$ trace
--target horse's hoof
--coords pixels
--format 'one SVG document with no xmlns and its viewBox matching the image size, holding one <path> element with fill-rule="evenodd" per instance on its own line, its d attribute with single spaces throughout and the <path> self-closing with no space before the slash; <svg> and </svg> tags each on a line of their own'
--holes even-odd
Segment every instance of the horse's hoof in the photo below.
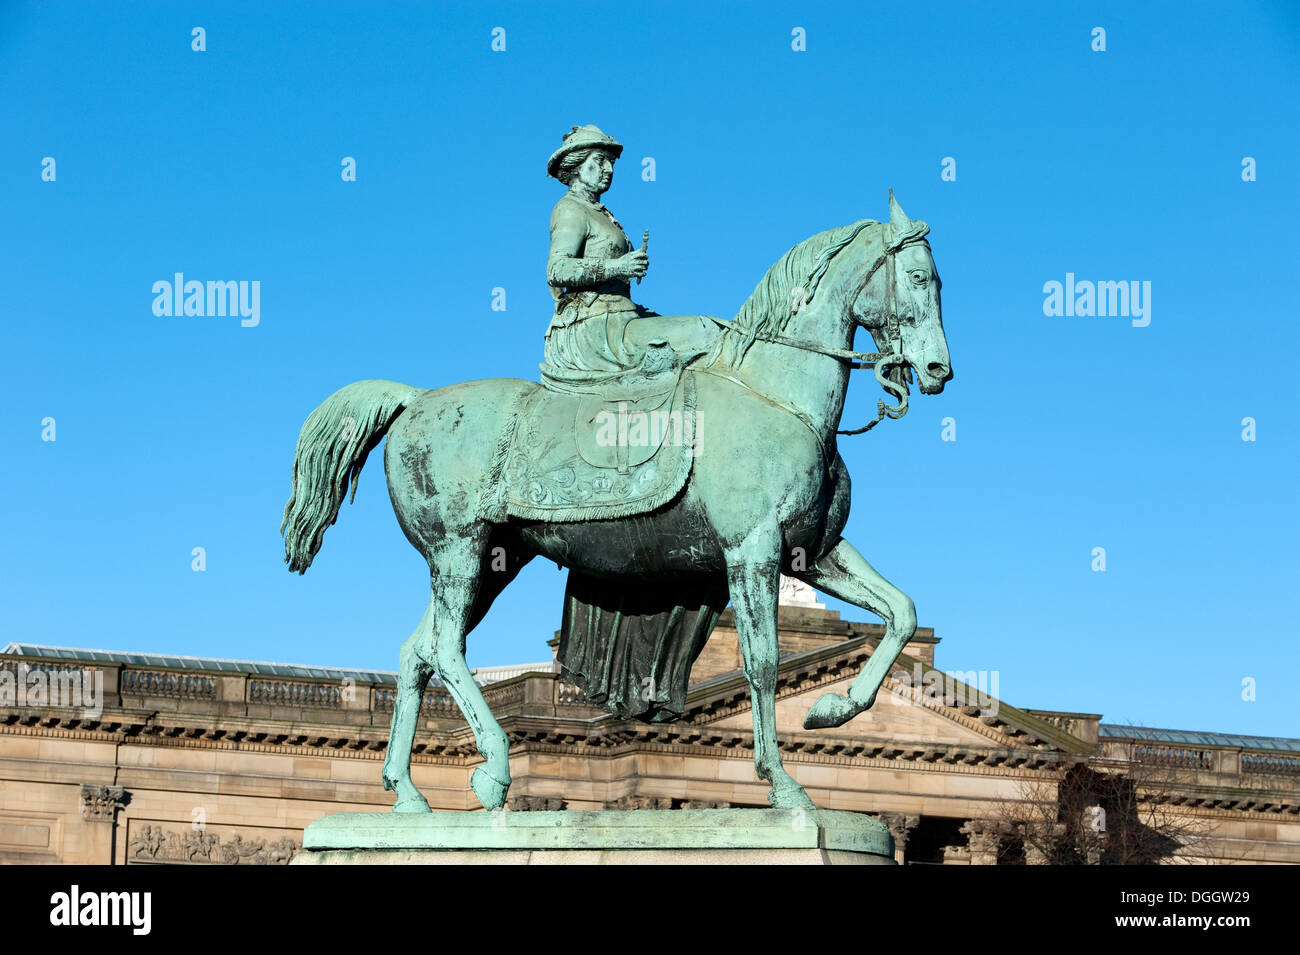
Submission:
<svg viewBox="0 0 1300 955">
<path fill-rule="evenodd" d="M 392 809 L 393 813 L 431 813 L 432 811 L 429 805 L 423 796 L 417 792 L 413 795 L 401 798 L 396 802 Z"/>
<path fill-rule="evenodd" d="M 481 766 L 475 769 L 471 777 L 471 787 L 481 804 L 488 810 L 500 809 L 504 807 L 510 783 L 500 781 L 487 772 L 485 767 Z"/>
<path fill-rule="evenodd" d="M 864 710 L 863 706 L 840 694 L 828 693 L 820 697 L 808 711 L 803 724 L 805 729 L 817 729 L 841 726 Z"/>
</svg>

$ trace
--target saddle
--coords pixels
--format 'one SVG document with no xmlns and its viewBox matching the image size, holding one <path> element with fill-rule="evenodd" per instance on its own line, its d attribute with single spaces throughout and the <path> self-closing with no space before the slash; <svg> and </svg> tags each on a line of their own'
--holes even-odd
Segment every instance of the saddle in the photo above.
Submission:
<svg viewBox="0 0 1300 955">
<path fill-rule="evenodd" d="M 684 416 L 684 391 L 678 385 L 678 376 L 660 375 L 646 378 L 642 388 L 629 389 L 615 398 L 594 395 L 577 397 L 573 424 L 576 447 L 583 460 L 594 467 L 614 470 L 620 475 L 629 475 L 631 468 L 644 464 L 660 452 L 667 440 L 692 442 L 694 437 L 684 432 L 695 424 L 690 416 Z"/>
<path fill-rule="evenodd" d="M 694 372 L 678 367 L 649 375 L 642 369 L 602 384 L 601 393 L 568 394 L 539 387 L 523 399 L 499 443 L 492 492 L 483 496 L 485 518 L 500 521 L 508 517 L 553 522 L 571 522 L 615 519 L 648 512 L 670 501 L 684 487 L 699 447 Z"/>
</svg>

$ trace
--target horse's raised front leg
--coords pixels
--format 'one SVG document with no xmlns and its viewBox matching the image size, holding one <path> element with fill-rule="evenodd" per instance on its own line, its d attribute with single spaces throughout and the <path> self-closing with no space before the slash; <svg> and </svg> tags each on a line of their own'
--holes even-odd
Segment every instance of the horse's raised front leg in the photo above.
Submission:
<svg viewBox="0 0 1300 955">
<path fill-rule="evenodd" d="M 804 728 L 812 729 L 840 726 L 871 706 L 883 681 L 890 671 L 902 649 L 913 636 L 916 629 L 915 607 L 912 600 L 883 578 L 848 541 L 841 539 L 832 550 L 810 569 L 796 575 L 809 584 L 833 596 L 871 611 L 886 620 L 886 632 L 864 669 L 851 684 L 847 696 L 829 692 L 818 699 L 805 717 Z"/>
<path fill-rule="evenodd" d="M 784 769 L 779 752 L 775 720 L 775 694 L 778 671 L 777 611 L 780 563 L 774 558 L 756 562 L 757 550 L 752 541 L 727 555 L 729 586 L 743 660 L 744 672 L 750 688 L 754 736 L 755 762 L 758 776 L 770 784 L 769 801 L 776 809 L 815 808 L 808 794 Z M 772 535 L 774 546 L 779 548 L 779 536 Z"/>
</svg>

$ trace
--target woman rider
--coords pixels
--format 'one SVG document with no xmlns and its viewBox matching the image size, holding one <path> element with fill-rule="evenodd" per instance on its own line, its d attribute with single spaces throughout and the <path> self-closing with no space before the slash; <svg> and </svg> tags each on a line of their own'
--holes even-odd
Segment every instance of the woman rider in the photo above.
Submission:
<svg viewBox="0 0 1300 955">
<path fill-rule="evenodd" d="M 649 260 L 645 249 L 634 249 L 617 221 L 600 200 L 611 184 L 614 161 L 621 155 L 623 146 L 593 125 L 574 126 L 547 162 L 548 174 L 570 188 L 551 212 L 547 277 L 557 308 L 546 333 L 542 381 L 551 387 L 569 391 L 592 391 L 628 372 L 642 367 L 648 350 L 657 352 L 645 366 L 646 371 L 660 370 L 711 350 L 719 339 L 718 327 L 700 316 L 661 316 L 630 301 L 630 280 L 645 275 Z"/>
</svg>

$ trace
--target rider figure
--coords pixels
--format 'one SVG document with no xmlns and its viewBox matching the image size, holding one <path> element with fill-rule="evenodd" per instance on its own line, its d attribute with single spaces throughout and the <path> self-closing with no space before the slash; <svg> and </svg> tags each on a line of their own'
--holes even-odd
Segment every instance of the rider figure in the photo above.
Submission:
<svg viewBox="0 0 1300 955">
<path fill-rule="evenodd" d="M 622 145 L 593 125 L 574 126 L 547 162 L 548 174 L 570 188 L 551 212 L 547 277 L 557 308 L 546 333 L 542 380 L 563 390 L 590 390 L 642 366 L 648 350 L 655 348 L 660 366 L 666 360 L 686 360 L 710 350 L 718 338 L 717 326 L 698 316 L 662 316 L 631 301 L 630 279 L 643 277 L 649 265 L 645 247 L 635 249 L 612 214 L 599 200 L 611 185 L 614 161 L 622 154 Z"/>
</svg>

